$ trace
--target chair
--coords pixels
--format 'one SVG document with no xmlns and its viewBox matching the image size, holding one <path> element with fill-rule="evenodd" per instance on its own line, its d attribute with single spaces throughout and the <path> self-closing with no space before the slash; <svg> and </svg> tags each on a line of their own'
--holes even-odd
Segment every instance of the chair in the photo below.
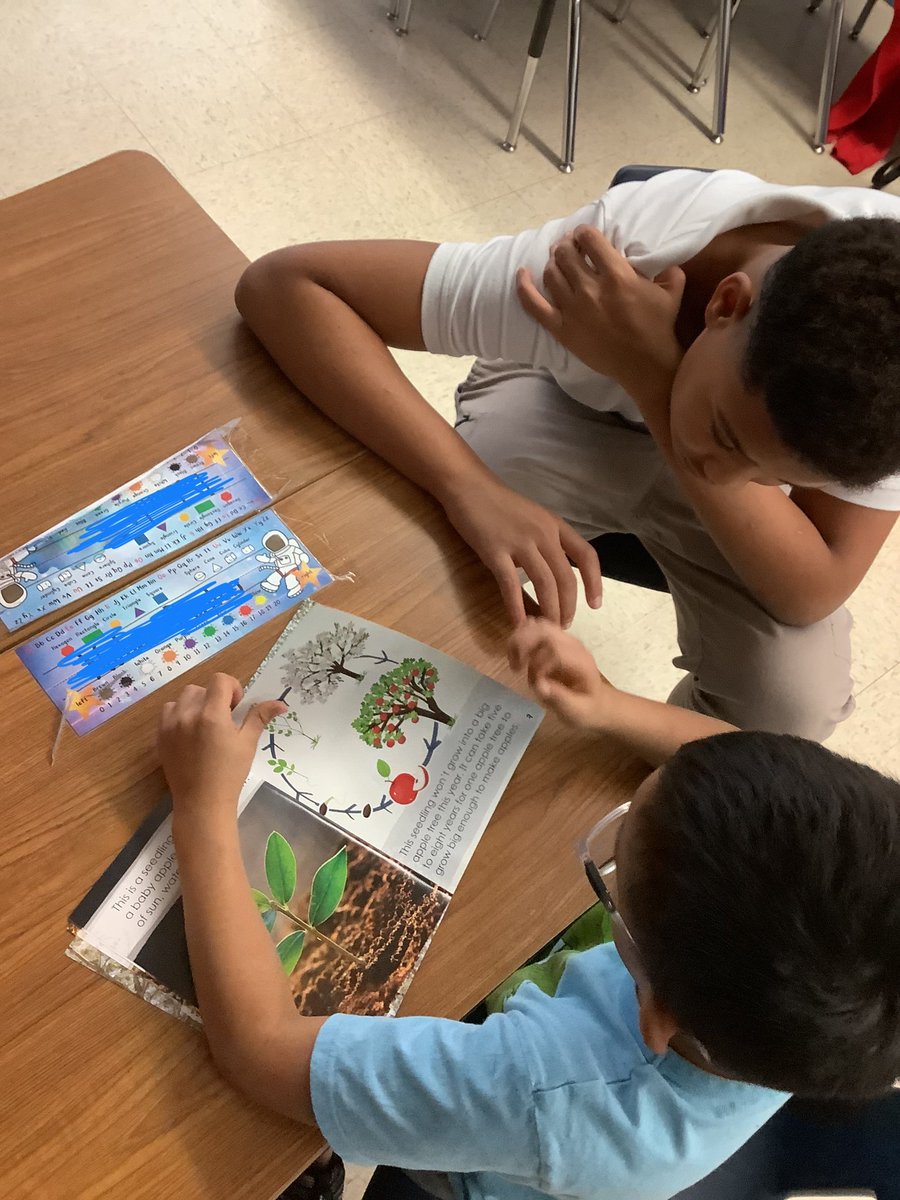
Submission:
<svg viewBox="0 0 900 1200">
<path fill-rule="evenodd" d="M 397 36 L 406 36 L 409 32 L 409 24 L 414 0 L 392 0 L 392 8 L 386 12 L 386 16 L 389 21 L 397 21 L 394 31 Z M 482 27 L 473 33 L 474 39 L 480 41 L 486 40 L 500 5 L 501 0 L 493 0 L 491 8 Z"/>
<path fill-rule="evenodd" d="M 718 145 L 724 139 L 731 36 L 731 23 L 740 8 L 741 0 L 717 0 L 717 8 L 702 34 L 708 41 L 688 85 L 690 91 L 695 94 L 705 85 L 708 61 L 714 45 L 717 49 L 716 90 L 711 138 Z M 844 0 L 831 0 L 830 20 L 819 91 L 816 121 L 812 142 L 815 153 L 822 153 L 826 144 L 829 114 L 832 102 L 840 36 L 843 18 Z M 814 14 L 824 0 L 810 0 L 807 11 Z M 714 43 L 711 36 L 717 29 L 719 35 Z"/>
<path fill-rule="evenodd" d="M 512 113 L 506 138 L 499 144 L 504 151 L 511 153 L 516 150 L 522 121 L 538 64 L 542 56 L 547 35 L 557 0 L 540 0 L 529 44 L 524 72 Z M 580 56 L 582 0 L 568 0 L 568 29 L 566 102 L 562 154 L 558 165 L 562 172 L 571 173 L 574 163 L 575 127 Z M 393 0 L 393 6 L 386 14 L 388 20 L 397 21 L 394 32 L 398 35 L 408 34 L 413 0 Z M 486 41 L 501 0 L 494 0 L 483 25 L 473 36 L 477 40 Z"/>
</svg>

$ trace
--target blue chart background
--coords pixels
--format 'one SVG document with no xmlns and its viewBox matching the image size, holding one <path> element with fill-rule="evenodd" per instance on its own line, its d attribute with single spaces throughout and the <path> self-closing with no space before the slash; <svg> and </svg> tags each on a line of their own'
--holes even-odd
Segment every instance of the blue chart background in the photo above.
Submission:
<svg viewBox="0 0 900 1200">
<path fill-rule="evenodd" d="M 271 497 L 219 432 L 214 432 L 149 470 L 145 474 L 11 553 L 18 566 L 37 573 L 38 579 L 21 581 L 28 595 L 13 609 L 0 609 L 0 620 L 9 629 L 19 628 L 40 616 L 69 604 L 141 567 L 201 540 L 211 532 L 263 507 Z"/>
<path fill-rule="evenodd" d="M 301 547 L 310 560 L 299 569 L 312 573 L 300 592 L 290 597 L 283 579 L 274 593 L 260 586 L 274 570 L 273 564 L 258 561 L 264 534 L 278 530 L 287 540 L 296 536 L 271 510 L 248 520 L 87 611 L 18 648 L 19 657 L 78 733 L 87 732 L 274 616 L 284 612 L 332 581 L 331 576 L 305 547 Z"/>
</svg>

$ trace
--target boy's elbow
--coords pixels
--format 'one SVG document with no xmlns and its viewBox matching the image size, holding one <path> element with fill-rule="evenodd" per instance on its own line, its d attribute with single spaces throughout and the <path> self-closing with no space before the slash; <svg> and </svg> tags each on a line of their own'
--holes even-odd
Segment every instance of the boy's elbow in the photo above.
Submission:
<svg viewBox="0 0 900 1200">
<path fill-rule="evenodd" d="M 244 271 L 238 281 L 234 295 L 235 304 L 239 313 L 250 327 L 257 333 L 267 314 L 277 306 L 277 297 L 291 273 L 296 274 L 296 266 L 290 266 L 286 250 L 279 250 L 266 255 L 251 263 Z"/>
<path fill-rule="evenodd" d="M 814 625 L 830 616 L 840 605 L 841 601 L 832 601 L 832 597 L 822 597 L 813 594 L 787 597 L 775 605 L 771 605 L 768 610 L 770 615 L 783 626 L 802 628 Z"/>
<path fill-rule="evenodd" d="M 249 1037 L 240 1034 L 209 1039 L 210 1050 L 217 1070 L 232 1087 L 248 1099 L 272 1111 L 304 1124 L 314 1124 L 309 1087 L 309 1055 L 304 1058 L 302 1046 L 296 1045 L 295 1031 L 279 1027 L 268 1034 L 258 1029 Z"/>
</svg>

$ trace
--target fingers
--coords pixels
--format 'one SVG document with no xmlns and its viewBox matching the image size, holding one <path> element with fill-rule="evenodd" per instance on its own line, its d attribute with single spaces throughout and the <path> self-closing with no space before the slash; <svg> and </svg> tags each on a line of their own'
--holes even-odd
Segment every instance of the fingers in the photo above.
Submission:
<svg viewBox="0 0 900 1200">
<path fill-rule="evenodd" d="M 680 266 L 674 265 L 665 270 L 655 277 L 654 282 L 669 292 L 680 306 L 686 282 L 686 275 Z"/>
<path fill-rule="evenodd" d="M 581 254 L 589 259 L 597 273 L 634 273 L 627 260 L 598 229 L 587 225 L 580 225 L 573 231 L 572 240 Z"/>
<path fill-rule="evenodd" d="M 567 238 L 556 245 L 553 251 L 553 261 L 572 292 L 579 291 L 583 288 L 586 281 L 590 279 L 596 280 L 597 273 L 591 265 L 586 261 L 585 256 L 572 238 Z"/>
<path fill-rule="evenodd" d="M 562 330 L 562 314 L 549 302 L 537 288 L 527 268 L 520 268 L 516 274 L 516 289 L 518 298 L 525 312 L 549 332 L 555 336 Z"/>
<path fill-rule="evenodd" d="M 582 576 L 587 602 L 592 609 L 598 609 L 602 603 L 602 576 L 601 567 L 597 553 L 592 545 L 585 539 L 579 535 L 566 523 L 562 521 L 560 535 L 562 547 Z"/>
<path fill-rule="evenodd" d="M 282 701 L 278 700 L 261 701 L 253 705 L 247 714 L 241 726 L 241 733 L 252 739 L 255 743 L 269 722 L 286 711 L 288 706 Z"/>
<path fill-rule="evenodd" d="M 524 669 L 529 659 L 544 644 L 557 649 L 561 644 L 573 642 L 577 645 L 576 639 L 542 618 L 528 618 L 510 637 L 508 645 L 508 656 L 511 667 L 517 670 Z"/>
<path fill-rule="evenodd" d="M 525 571 L 533 585 L 542 616 L 555 624 L 560 624 L 560 601 L 556 577 L 538 547 L 533 552 L 523 556 L 519 564 Z"/>
<path fill-rule="evenodd" d="M 511 557 L 507 557 L 493 564 L 487 563 L 497 582 L 504 605 L 512 620 L 514 626 L 520 626 L 526 618 L 523 594 L 517 568 Z"/>
<path fill-rule="evenodd" d="M 243 695 L 243 688 L 237 679 L 224 673 L 218 672 L 213 675 L 207 690 L 206 695 L 207 708 L 217 709 L 226 707 L 230 711 L 239 703 Z"/>
</svg>

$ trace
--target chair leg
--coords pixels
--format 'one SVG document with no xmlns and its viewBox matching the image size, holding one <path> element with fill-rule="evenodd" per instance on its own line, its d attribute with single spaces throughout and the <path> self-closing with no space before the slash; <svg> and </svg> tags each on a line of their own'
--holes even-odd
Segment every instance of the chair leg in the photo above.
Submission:
<svg viewBox="0 0 900 1200">
<path fill-rule="evenodd" d="M 621 2 L 615 11 L 610 14 L 606 14 L 611 23 L 616 24 L 624 22 L 632 6 L 633 0 L 621 0 Z"/>
<path fill-rule="evenodd" d="M 709 59 L 712 53 L 714 43 L 711 39 L 711 35 L 718 28 L 719 12 L 718 6 L 703 32 L 703 38 L 708 39 L 696 68 L 687 86 L 689 91 L 695 95 L 707 83 Z M 733 0 L 731 11 L 731 17 L 733 21 L 741 4 L 741 0 Z"/>
<path fill-rule="evenodd" d="M 876 0 L 867 0 L 860 14 L 849 35 L 852 40 L 858 39 L 876 3 Z"/>
<path fill-rule="evenodd" d="M 809 0 L 807 8 L 807 12 L 811 14 L 815 13 L 821 6 L 824 0 Z"/>
<path fill-rule="evenodd" d="M 731 35 L 732 0 L 720 0 L 716 73 L 716 89 L 712 136 L 712 141 L 719 145 L 723 140 L 725 128 Z"/>
<path fill-rule="evenodd" d="M 478 41 L 486 41 L 500 5 L 501 0 L 494 0 L 489 13 L 481 29 L 475 32 L 472 36 Z"/>
<path fill-rule="evenodd" d="M 813 148 L 816 153 L 823 153 L 827 138 L 828 122 L 833 99 L 834 85 L 843 19 L 844 0 L 831 0 L 831 12 L 825 56 L 821 80 L 815 133 L 813 139 Z"/>
<path fill-rule="evenodd" d="M 563 154 L 558 168 L 565 173 L 573 171 L 574 161 L 575 139 L 580 60 L 581 26 L 581 0 L 569 0 L 569 24 L 567 44 L 567 66 L 566 105 L 563 138 Z"/>
<path fill-rule="evenodd" d="M 390 9 L 385 14 L 387 20 L 394 21 L 397 17 L 399 12 L 400 0 L 392 0 Z"/>
<path fill-rule="evenodd" d="M 413 5 L 413 0 L 393 0 L 394 4 L 394 17 L 399 13 L 399 19 L 394 31 L 397 36 L 406 36 L 409 32 L 409 25 L 411 13 Z M 388 18 L 393 19 L 390 12 Z"/>
<path fill-rule="evenodd" d="M 500 143 L 501 148 L 510 153 L 516 150 L 523 117 L 538 64 L 542 55 L 549 27 L 557 0 L 540 0 L 539 6 L 532 32 L 527 54 L 523 75 L 511 117 L 506 139 Z"/>
</svg>

